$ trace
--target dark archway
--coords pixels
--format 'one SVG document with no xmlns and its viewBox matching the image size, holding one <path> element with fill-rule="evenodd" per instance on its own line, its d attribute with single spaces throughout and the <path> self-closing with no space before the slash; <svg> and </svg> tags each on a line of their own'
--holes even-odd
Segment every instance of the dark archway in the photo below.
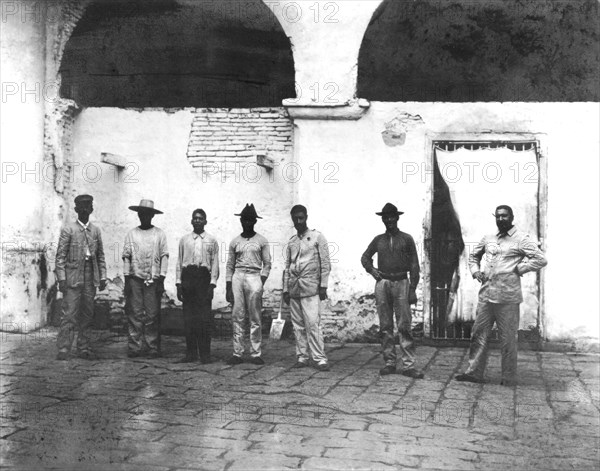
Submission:
<svg viewBox="0 0 600 471">
<path fill-rule="evenodd" d="M 481 101 L 600 101 L 598 4 L 596 0 L 504 0 L 500 2 L 485 0 L 433 0 L 407 1 L 385 0 L 376 11 L 365 34 L 359 56 L 357 96 L 378 101 L 468 102 Z"/>
<path fill-rule="evenodd" d="M 86 10 L 65 48 L 60 71 L 62 77 L 61 96 L 75 100 L 80 106 L 111 107 L 227 107 L 280 106 L 282 99 L 295 96 L 294 80 L 295 74 L 290 41 L 270 9 L 259 0 L 192 1 L 186 0 L 100 0 L 92 3 Z"/>
</svg>

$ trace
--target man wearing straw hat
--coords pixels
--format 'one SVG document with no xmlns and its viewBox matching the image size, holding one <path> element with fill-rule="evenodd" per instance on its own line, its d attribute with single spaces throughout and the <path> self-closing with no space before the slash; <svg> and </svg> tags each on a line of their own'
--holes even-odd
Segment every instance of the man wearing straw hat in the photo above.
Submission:
<svg viewBox="0 0 600 471">
<path fill-rule="evenodd" d="M 399 230 L 398 225 L 399 216 L 403 214 L 394 204 L 386 203 L 381 212 L 377 212 L 386 227 L 386 233 L 376 236 L 361 257 L 361 262 L 366 271 L 376 279 L 375 293 L 385 365 L 380 371 L 381 376 L 396 373 L 396 352 L 394 330 L 394 313 L 397 322 L 400 339 L 400 348 L 402 364 L 401 374 L 416 379 L 423 378 L 423 373 L 415 367 L 415 347 L 411 332 L 412 314 L 410 305 L 417 302 L 416 289 L 420 276 L 419 262 L 415 244 L 412 236 Z M 378 268 L 374 268 L 372 258 L 377 252 Z"/>
<path fill-rule="evenodd" d="M 125 287 L 124 294 L 129 305 L 128 314 L 128 357 L 134 357 L 145 356 L 155 358 L 161 356 L 160 345 L 160 306 L 169 257 L 165 232 L 151 224 L 154 215 L 163 213 L 155 208 L 153 200 L 141 199 L 139 206 L 130 206 L 129 209 L 138 213 L 140 226 L 134 228 L 126 235 L 122 257 L 124 264 Z"/>
<path fill-rule="evenodd" d="M 286 304 L 290 305 L 292 321 L 296 339 L 296 349 L 297 361 L 291 368 L 303 368 L 308 366 L 311 358 L 316 369 L 320 371 L 328 371 L 330 367 L 325 353 L 323 336 L 320 321 L 320 303 L 327 298 L 327 289 L 331 265 L 327 241 L 323 234 L 307 227 L 307 208 L 302 205 L 296 205 L 290 210 L 290 215 L 297 233 L 287 243 L 283 287 L 283 298 Z"/>
<path fill-rule="evenodd" d="M 74 330 L 78 328 L 77 348 L 79 357 L 90 360 L 98 359 L 96 355 L 91 349 L 90 332 L 93 319 L 94 299 L 97 287 L 101 292 L 106 286 L 106 266 L 100 229 L 89 221 L 89 217 L 93 210 L 93 197 L 85 194 L 75 197 L 75 211 L 78 215 L 78 220 L 67 224 L 61 231 L 56 254 L 56 273 L 59 285 L 59 289 L 63 294 L 62 313 L 59 333 L 57 339 L 58 352 L 57 359 L 63 361 L 68 359 L 74 337 Z"/>
<path fill-rule="evenodd" d="M 262 323 L 261 319 L 263 286 L 269 275 L 271 268 L 271 257 L 267 239 L 254 231 L 254 226 L 259 218 L 253 204 L 247 204 L 240 214 L 234 214 L 239 216 L 243 231 L 240 235 L 233 239 L 230 245 L 226 267 L 226 300 L 233 304 L 232 316 L 233 324 L 233 355 L 227 360 L 227 364 L 235 365 L 243 362 L 242 356 L 244 351 L 243 340 L 243 323 L 247 311 L 250 323 L 251 363 L 259 365 L 265 364 L 261 356 L 262 330 Z"/>
</svg>

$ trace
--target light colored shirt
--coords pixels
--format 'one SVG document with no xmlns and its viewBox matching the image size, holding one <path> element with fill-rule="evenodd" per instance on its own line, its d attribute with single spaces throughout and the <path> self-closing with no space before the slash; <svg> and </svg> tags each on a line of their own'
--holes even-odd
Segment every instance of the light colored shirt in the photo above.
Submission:
<svg viewBox="0 0 600 471">
<path fill-rule="evenodd" d="M 87 243 L 87 239 L 85 239 L 86 241 L 85 245 L 86 251 L 86 255 L 85 253 L 86 259 L 87 260 L 89 260 L 91 257 L 91 253 L 89 248 L 89 244 Z M 88 229 L 89 221 L 85 224 L 78 219 L 77 222 L 78 224 L 82 226 L 85 231 L 89 230 Z"/>
<path fill-rule="evenodd" d="M 292 298 L 300 298 L 318 295 L 319 288 L 327 288 L 331 266 L 327 240 L 321 233 L 315 230 L 308 229 L 302 234 L 292 236 L 286 247 L 286 252 L 283 287 L 283 292 L 289 293 Z"/>
<path fill-rule="evenodd" d="M 160 276 L 166 276 L 169 256 L 166 235 L 162 230 L 154 226 L 147 230 L 143 230 L 138 226 L 130 231 L 126 234 L 122 257 L 124 264 L 124 275 L 129 275 L 146 280 L 156 279 Z"/>
<path fill-rule="evenodd" d="M 519 303 L 523 301 L 520 276 L 531 271 L 537 271 L 548 264 L 544 254 L 540 249 L 538 242 L 526 233 L 518 230 L 514 225 L 506 234 L 498 233 L 484 236 L 469 256 L 469 267 L 472 274 L 481 270 L 488 279 L 481 287 L 479 293 L 479 301 L 495 303 Z"/>
<path fill-rule="evenodd" d="M 206 232 L 202 232 L 202 234 L 198 234 L 192 232 L 180 238 L 178 258 L 176 268 L 176 283 L 181 283 L 181 272 L 184 267 L 192 265 L 206 267 L 211 274 L 211 284 L 216 286 L 219 275 L 219 247 L 216 238 Z"/>
<path fill-rule="evenodd" d="M 235 271 L 238 270 L 247 273 L 260 273 L 260 277 L 268 277 L 271 269 L 271 258 L 268 240 L 263 236 L 257 233 L 252 238 L 245 238 L 240 235 L 233 239 L 230 244 L 226 268 L 226 281 L 230 282 Z"/>
</svg>

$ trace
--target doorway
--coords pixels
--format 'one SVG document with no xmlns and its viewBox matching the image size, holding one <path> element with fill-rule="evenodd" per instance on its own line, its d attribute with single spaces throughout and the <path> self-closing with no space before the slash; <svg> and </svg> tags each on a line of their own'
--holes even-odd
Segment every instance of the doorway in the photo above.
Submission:
<svg viewBox="0 0 600 471">
<path fill-rule="evenodd" d="M 468 265 L 469 255 L 484 235 L 495 232 L 494 209 L 501 204 L 512 206 L 515 216 L 515 226 L 542 241 L 545 211 L 545 181 L 539 143 L 537 139 L 499 140 L 435 140 L 431 141 L 431 166 L 433 175 L 430 194 L 431 204 L 426 233 L 426 259 L 425 314 L 429 313 L 429 334 L 432 339 L 469 339 L 476 312 L 479 283 L 472 278 Z M 539 273 L 529 273 L 522 277 L 523 302 L 520 307 L 521 314 L 519 327 L 520 337 L 532 341 L 539 340 L 542 328 L 542 286 Z"/>
</svg>

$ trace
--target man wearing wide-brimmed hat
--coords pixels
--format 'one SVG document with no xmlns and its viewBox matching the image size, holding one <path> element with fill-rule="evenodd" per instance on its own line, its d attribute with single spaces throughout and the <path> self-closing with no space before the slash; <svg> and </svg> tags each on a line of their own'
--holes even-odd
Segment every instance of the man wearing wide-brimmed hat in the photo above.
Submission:
<svg viewBox="0 0 600 471">
<path fill-rule="evenodd" d="M 243 232 L 232 240 L 229 247 L 228 257 L 226 267 L 226 300 L 233 304 L 232 316 L 233 326 L 233 355 L 226 362 L 231 365 L 242 363 L 244 350 L 243 341 L 243 322 L 247 312 L 250 324 L 251 363 L 262 365 L 264 361 L 261 356 L 262 332 L 262 323 L 261 319 L 263 287 L 269 275 L 271 268 L 271 258 L 269 244 L 266 238 L 253 230 L 258 218 L 262 219 L 257 213 L 253 204 L 247 204 L 239 214 Z"/>
<path fill-rule="evenodd" d="M 160 305 L 167 269 L 169 255 L 166 236 L 164 232 L 151 224 L 153 217 L 162 212 L 154 208 L 154 201 L 143 198 L 138 206 L 130 206 L 129 209 L 138 213 L 140 225 L 129 231 L 125 238 L 123 254 L 125 283 L 124 294 L 129 305 L 128 314 L 128 357 L 144 356 L 153 357 L 160 357 L 160 336 L 159 327 Z"/>
<path fill-rule="evenodd" d="M 79 357 L 90 360 L 97 359 L 96 354 L 91 350 L 90 331 L 93 320 L 94 300 L 97 288 L 102 291 L 106 286 L 106 266 L 100 229 L 89 221 L 89 217 L 93 210 L 93 197 L 86 194 L 75 197 L 75 211 L 78 215 L 78 220 L 65 225 L 61 231 L 56 254 L 56 274 L 59 285 L 59 289 L 63 294 L 62 313 L 59 333 L 57 340 L 58 351 L 57 360 L 67 360 L 73 342 L 75 329 L 78 329 L 77 348 Z"/>
<path fill-rule="evenodd" d="M 396 352 L 394 332 L 394 313 L 396 318 L 400 339 L 400 348 L 402 364 L 401 374 L 414 378 L 423 378 L 423 373 L 415 367 L 415 348 L 411 332 L 412 316 L 410 305 L 417 302 L 416 289 L 420 276 L 419 262 L 415 243 L 411 235 L 398 230 L 399 215 L 403 214 L 394 204 L 386 203 L 381 212 L 377 212 L 386 227 L 386 232 L 374 238 L 361 258 L 361 262 L 366 271 L 376 279 L 375 293 L 385 365 L 380 371 L 381 375 L 396 373 Z M 372 258 L 377 253 L 378 268 L 374 268 Z"/>
</svg>

